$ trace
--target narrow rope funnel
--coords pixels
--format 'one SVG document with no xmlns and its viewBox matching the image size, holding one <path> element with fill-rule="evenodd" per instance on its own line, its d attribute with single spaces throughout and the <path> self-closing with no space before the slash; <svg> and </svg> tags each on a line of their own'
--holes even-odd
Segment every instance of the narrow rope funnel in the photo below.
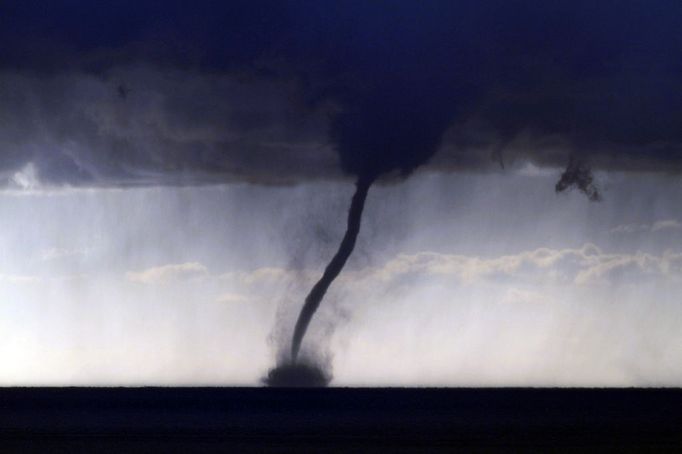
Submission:
<svg viewBox="0 0 682 454">
<path fill-rule="evenodd" d="M 352 199 L 348 214 L 347 229 L 339 247 L 336 253 L 327 266 L 321 278 L 313 287 L 307 296 L 296 323 L 291 345 L 291 362 L 296 362 L 302 341 L 312 317 L 318 308 L 328 288 L 341 271 L 354 248 L 360 228 L 362 213 L 368 191 L 374 179 L 359 177 L 356 183 L 356 190 Z"/>
</svg>

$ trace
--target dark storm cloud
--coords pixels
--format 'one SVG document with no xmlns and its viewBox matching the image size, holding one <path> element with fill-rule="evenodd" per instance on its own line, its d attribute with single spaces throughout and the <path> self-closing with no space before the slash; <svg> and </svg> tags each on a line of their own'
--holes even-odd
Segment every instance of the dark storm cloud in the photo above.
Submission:
<svg viewBox="0 0 682 454">
<path fill-rule="evenodd" d="M 83 185 L 186 184 L 242 180 L 267 183 L 283 183 L 312 178 L 337 178 L 344 172 L 354 175 L 407 174 L 433 157 L 428 166 L 449 170 L 478 170 L 530 160 L 539 165 L 565 168 L 575 161 L 586 169 L 682 171 L 682 34 L 682 4 L 676 1 L 531 2 L 527 1 L 457 2 L 164 2 L 126 1 L 99 3 L 80 1 L 42 2 L 5 2 L 0 7 L 0 175 L 11 175 L 32 161 L 42 181 Z"/>
<path fill-rule="evenodd" d="M 110 185 L 208 183 L 236 179 L 269 183 L 285 183 L 329 174 L 338 167 L 338 161 L 324 134 L 326 123 L 323 117 L 292 106 L 289 97 L 292 89 L 278 80 L 243 81 L 234 76 L 172 70 L 160 71 L 154 68 L 111 69 L 103 78 L 88 74 L 69 72 L 47 77 L 36 75 L 0 74 L 0 142 L 4 168 L 16 171 L 31 161 L 42 178 L 54 183 Z M 126 80 L 127 96 L 121 97 L 117 88 L 121 79 Z"/>
</svg>

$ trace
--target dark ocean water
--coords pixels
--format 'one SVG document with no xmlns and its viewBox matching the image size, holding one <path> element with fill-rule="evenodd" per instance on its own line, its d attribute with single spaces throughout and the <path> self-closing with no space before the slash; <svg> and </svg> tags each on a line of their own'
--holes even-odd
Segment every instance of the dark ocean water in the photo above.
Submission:
<svg viewBox="0 0 682 454">
<path fill-rule="evenodd" d="M 429 388 L 330 388 L 304 389 L 274 388 L 0 388 L 0 447 L 2 452 L 223 452 L 265 451 L 289 452 L 338 450 L 348 452 L 383 450 L 402 451 L 448 450 L 452 449 L 505 451 L 511 448 L 544 451 L 550 447 L 579 453 L 587 449 L 622 450 L 682 451 L 682 389 L 557 389 L 499 388 L 495 389 Z"/>
</svg>

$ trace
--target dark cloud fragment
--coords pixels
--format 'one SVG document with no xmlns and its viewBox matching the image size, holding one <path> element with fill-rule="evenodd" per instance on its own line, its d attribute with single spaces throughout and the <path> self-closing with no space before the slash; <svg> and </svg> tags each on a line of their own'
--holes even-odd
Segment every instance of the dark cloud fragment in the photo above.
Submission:
<svg viewBox="0 0 682 454">
<path fill-rule="evenodd" d="M 559 193 L 574 187 L 578 189 L 582 192 L 592 201 L 599 201 L 601 197 L 600 193 L 595 183 L 591 169 L 585 164 L 574 159 L 571 159 L 567 167 L 562 174 L 559 181 L 555 184 L 555 191 Z"/>
<path fill-rule="evenodd" d="M 123 84 L 119 84 L 117 87 L 117 93 L 120 98 L 125 100 L 128 96 L 130 89 L 126 86 Z"/>
</svg>

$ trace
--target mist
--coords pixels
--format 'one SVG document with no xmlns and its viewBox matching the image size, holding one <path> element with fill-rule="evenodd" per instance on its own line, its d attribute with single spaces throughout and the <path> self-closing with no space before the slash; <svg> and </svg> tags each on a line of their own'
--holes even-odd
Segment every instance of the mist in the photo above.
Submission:
<svg viewBox="0 0 682 454">
<path fill-rule="evenodd" d="M 302 353 L 327 359 L 335 385 L 455 385 L 680 386 L 682 314 L 675 297 L 682 290 L 681 217 L 682 184 L 672 176 L 594 172 L 603 200 L 594 204 L 576 189 L 556 194 L 553 188 L 564 169 L 527 166 L 503 173 L 457 175 L 419 171 L 404 183 L 373 186 L 354 253 L 315 316 Z M 255 385 L 288 345 L 299 305 L 338 245 L 353 187 L 342 180 L 277 187 L 231 184 L 216 187 L 30 190 L 2 191 L 0 239 L 1 356 L 5 361 L 0 376 L 2 385 L 47 384 L 188 384 Z"/>
</svg>

